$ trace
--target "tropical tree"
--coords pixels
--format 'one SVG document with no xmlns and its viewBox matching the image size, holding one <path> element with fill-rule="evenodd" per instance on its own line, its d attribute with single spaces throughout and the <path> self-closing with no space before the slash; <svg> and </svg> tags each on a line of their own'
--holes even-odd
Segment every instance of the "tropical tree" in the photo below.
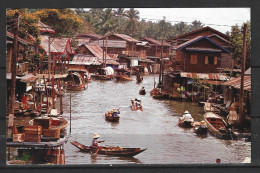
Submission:
<svg viewBox="0 0 260 173">
<path fill-rule="evenodd" d="M 232 50 L 233 54 L 232 55 L 233 59 L 238 61 L 240 64 L 241 56 L 242 58 L 243 40 L 243 27 L 241 27 L 237 25 L 233 26 L 232 25 L 231 31 L 231 42 L 233 47 Z M 247 44 L 246 61 L 246 69 L 250 66 L 251 52 L 251 26 L 250 22 L 247 22 Z"/>
<path fill-rule="evenodd" d="M 134 9 L 135 8 L 130 8 L 130 9 L 126 11 L 126 15 L 124 16 L 126 16 L 128 20 L 125 26 L 125 31 L 129 34 L 133 35 L 133 33 L 141 29 L 140 24 L 138 21 L 140 17 L 139 16 L 140 12 L 139 11 Z"/>
<path fill-rule="evenodd" d="M 174 25 L 174 26 L 176 29 L 176 34 L 179 35 L 189 32 L 189 24 L 188 26 L 185 22 L 181 22 Z"/>
<path fill-rule="evenodd" d="M 74 35 L 83 23 L 82 19 L 72 10 L 70 9 L 42 9 L 38 11 L 37 11 L 31 14 L 38 16 L 43 23 L 45 23 L 50 26 L 55 30 L 55 35 L 57 36 L 70 37 L 74 36 Z"/>
<path fill-rule="evenodd" d="M 126 14 L 125 9 L 123 8 L 118 8 L 114 10 L 113 11 L 116 18 L 117 16 L 118 24 L 117 32 L 122 32 L 123 28 L 121 24 L 123 22 L 124 22 L 125 19 L 124 18 Z"/>
<path fill-rule="evenodd" d="M 204 26 L 201 21 L 195 20 L 194 20 L 190 26 L 190 31 L 196 30 L 201 28 L 204 27 Z"/>
</svg>

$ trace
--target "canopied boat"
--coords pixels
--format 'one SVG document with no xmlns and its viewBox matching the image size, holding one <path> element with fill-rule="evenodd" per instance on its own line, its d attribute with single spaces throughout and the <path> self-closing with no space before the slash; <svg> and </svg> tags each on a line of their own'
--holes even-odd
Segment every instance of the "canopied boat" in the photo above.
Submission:
<svg viewBox="0 0 260 173">
<path fill-rule="evenodd" d="M 85 89 L 85 83 L 84 79 L 80 73 L 76 72 L 73 72 L 69 74 L 65 80 L 66 80 L 66 87 L 65 85 L 66 90 L 75 91 L 80 91 Z"/>
<path fill-rule="evenodd" d="M 210 132 L 217 137 L 221 139 L 236 139 L 236 136 L 232 130 L 227 128 L 228 126 L 228 125 L 221 116 L 218 115 L 212 112 L 206 112 L 204 115 L 204 119 L 207 124 L 207 126 Z"/>
<path fill-rule="evenodd" d="M 130 71 L 126 69 L 116 69 L 118 70 L 114 70 L 116 71 L 116 75 L 115 76 L 116 80 L 129 81 L 133 80 L 132 79 L 130 75 Z"/>
<path fill-rule="evenodd" d="M 76 141 L 74 141 L 70 143 L 78 148 L 81 151 L 94 154 L 99 154 L 108 155 L 117 156 L 128 157 L 132 157 L 146 150 L 147 149 L 133 148 L 122 148 L 118 146 L 116 147 L 110 146 L 112 147 L 103 147 L 99 149 L 94 148 L 87 146 L 84 145 Z"/>
<path fill-rule="evenodd" d="M 137 111 L 138 110 L 143 111 L 143 108 L 141 104 L 141 100 L 139 100 L 135 98 L 136 99 L 132 99 L 131 101 L 131 105 L 132 111 Z"/>
<path fill-rule="evenodd" d="M 100 80 L 109 80 L 113 79 L 114 75 L 114 69 L 111 67 L 108 67 L 104 68 L 98 69 L 96 74 L 94 75 L 91 76 L 93 77 Z"/>
<path fill-rule="evenodd" d="M 108 112 L 105 114 L 105 118 L 107 121 L 114 122 L 118 122 L 120 117 L 117 115 L 121 113 L 120 112 L 119 109 L 113 109 L 113 110 Z"/>
</svg>

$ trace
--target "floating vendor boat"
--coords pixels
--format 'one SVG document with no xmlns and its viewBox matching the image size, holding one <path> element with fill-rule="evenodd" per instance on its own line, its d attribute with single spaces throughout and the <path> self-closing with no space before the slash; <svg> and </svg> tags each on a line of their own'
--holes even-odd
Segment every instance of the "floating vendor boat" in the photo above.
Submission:
<svg viewBox="0 0 260 173">
<path fill-rule="evenodd" d="M 150 91 L 150 95 L 155 99 L 166 99 L 170 96 L 169 95 L 167 92 L 163 92 L 162 93 L 161 88 L 154 88 L 154 89 Z"/>
<path fill-rule="evenodd" d="M 72 72 L 74 73 L 70 73 L 67 77 L 66 79 L 67 83 L 66 81 L 66 87 L 65 85 L 66 90 L 73 91 L 80 91 L 85 89 L 85 83 L 84 79 L 81 74 L 77 72 Z"/>
<path fill-rule="evenodd" d="M 97 73 L 94 75 L 91 76 L 94 78 L 100 80 L 112 80 L 114 76 L 114 71 L 112 67 L 105 67 L 107 68 L 98 69 Z"/>
<path fill-rule="evenodd" d="M 143 111 L 142 105 L 141 104 L 141 100 L 136 99 L 132 99 L 131 101 L 131 105 L 132 111 L 137 111 L 138 110 Z"/>
<path fill-rule="evenodd" d="M 206 112 L 204 115 L 204 119 L 207 124 L 207 126 L 209 130 L 212 134 L 218 138 L 223 139 L 236 139 L 236 136 L 233 131 L 229 128 L 227 123 L 226 123 L 222 117 L 212 112 Z"/>
<path fill-rule="evenodd" d="M 103 147 L 98 149 L 83 145 L 76 141 L 71 142 L 71 144 L 78 148 L 81 151 L 94 154 L 99 154 L 115 156 L 124 157 L 132 157 L 146 150 L 147 149 L 133 148 L 122 148 L 118 146 L 116 147 L 111 146 L 109 147 Z"/>
<path fill-rule="evenodd" d="M 207 124 L 205 121 L 201 121 L 199 122 L 195 121 L 192 125 L 193 125 L 194 132 L 197 134 L 207 134 L 208 131 Z"/>
<path fill-rule="evenodd" d="M 113 109 L 113 110 L 108 112 L 105 114 L 105 118 L 107 121 L 114 122 L 118 122 L 120 117 L 117 115 L 121 113 L 120 112 L 119 109 Z"/>
<path fill-rule="evenodd" d="M 145 95 L 146 93 L 145 89 L 144 88 L 143 86 L 142 89 L 139 90 L 139 94 L 141 95 Z"/>
<path fill-rule="evenodd" d="M 130 75 L 130 71 L 126 69 L 117 69 L 116 71 L 116 75 L 115 76 L 116 80 L 127 81 L 131 81 L 132 79 Z"/>
<path fill-rule="evenodd" d="M 185 111 L 183 116 L 181 117 L 179 117 L 179 121 L 178 125 L 181 127 L 183 127 L 187 128 L 192 127 L 192 125 L 194 121 L 194 120 L 191 115 L 188 111 Z"/>
</svg>

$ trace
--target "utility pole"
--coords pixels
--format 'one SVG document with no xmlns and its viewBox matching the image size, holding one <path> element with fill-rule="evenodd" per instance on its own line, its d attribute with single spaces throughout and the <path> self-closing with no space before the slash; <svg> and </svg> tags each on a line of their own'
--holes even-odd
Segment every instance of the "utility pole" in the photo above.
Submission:
<svg viewBox="0 0 260 173">
<path fill-rule="evenodd" d="M 14 33 L 13 48 L 11 64 L 11 70 L 12 74 L 11 79 L 11 87 L 10 96 L 10 100 L 9 105 L 10 103 L 9 111 L 10 115 L 9 116 L 9 120 L 11 121 L 10 117 L 12 116 L 13 118 L 14 114 L 15 99 L 16 89 L 16 66 L 18 54 L 18 39 L 19 21 L 19 14 L 17 11 L 14 16 Z M 9 124 L 8 125 L 12 126 L 13 123 Z"/>
<path fill-rule="evenodd" d="M 50 82 L 51 67 L 51 59 L 50 48 L 51 40 L 49 39 L 51 39 L 49 35 L 48 40 L 48 78 Z"/>
<path fill-rule="evenodd" d="M 239 127 L 242 127 L 243 126 L 244 116 L 244 108 L 243 110 L 244 106 L 244 82 L 245 68 L 246 52 L 246 48 L 247 32 L 247 24 L 244 24 L 243 31 L 243 47 L 241 61 L 241 82 L 240 89 L 239 106 Z"/>
<path fill-rule="evenodd" d="M 106 68 L 106 64 L 107 54 L 107 45 L 108 39 L 108 35 L 106 35 L 106 44 L 105 57 L 104 68 Z"/>
</svg>

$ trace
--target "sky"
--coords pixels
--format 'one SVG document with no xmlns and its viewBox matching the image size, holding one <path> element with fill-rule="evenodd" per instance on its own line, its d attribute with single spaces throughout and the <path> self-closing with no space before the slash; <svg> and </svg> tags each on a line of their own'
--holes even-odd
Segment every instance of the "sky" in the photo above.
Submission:
<svg viewBox="0 0 260 173">
<path fill-rule="evenodd" d="M 159 21 L 157 20 L 162 20 L 164 15 L 166 17 L 166 21 L 170 22 L 173 24 L 181 22 L 179 21 L 187 22 L 187 24 L 191 24 L 192 21 L 197 20 L 201 21 L 205 26 L 208 26 L 213 28 L 223 33 L 226 33 L 227 31 L 231 32 L 231 26 L 233 26 L 237 24 L 240 26 L 246 21 L 250 21 L 251 15 L 250 8 L 136 8 L 140 13 L 140 19 L 150 20 L 154 22 Z"/>
</svg>

